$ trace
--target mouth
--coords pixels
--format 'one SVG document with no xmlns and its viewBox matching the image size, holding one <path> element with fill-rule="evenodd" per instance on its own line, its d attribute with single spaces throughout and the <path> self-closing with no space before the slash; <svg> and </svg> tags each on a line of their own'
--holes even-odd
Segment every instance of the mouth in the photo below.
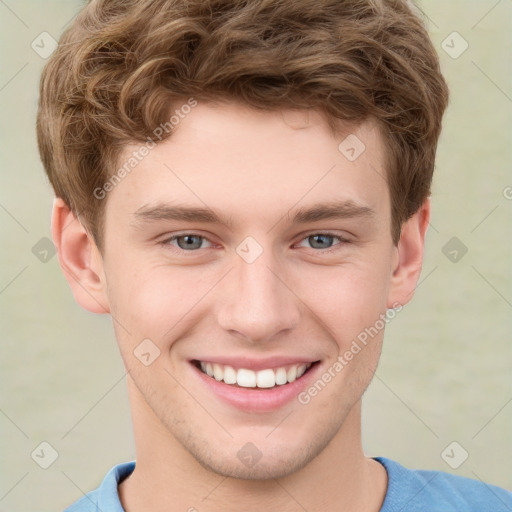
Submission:
<svg viewBox="0 0 512 512">
<path fill-rule="evenodd" d="M 235 388 L 262 389 L 268 390 L 286 386 L 302 378 L 318 361 L 306 363 L 299 363 L 286 365 L 273 368 L 266 368 L 258 370 L 254 370 L 246 368 L 236 368 L 230 365 L 207 361 L 191 360 L 192 364 L 199 370 L 210 378 L 228 385 Z"/>
</svg>

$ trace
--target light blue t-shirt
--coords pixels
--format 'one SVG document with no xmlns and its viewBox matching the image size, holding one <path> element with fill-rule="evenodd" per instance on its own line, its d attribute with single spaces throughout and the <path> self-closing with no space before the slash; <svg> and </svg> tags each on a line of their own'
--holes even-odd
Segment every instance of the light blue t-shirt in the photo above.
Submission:
<svg viewBox="0 0 512 512">
<path fill-rule="evenodd" d="M 384 502 L 380 512 L 512 512 L 512 492 L 483 482 L 438 471 L 420 470 L 411 470 L 390 459 L 379 457 L 374 457 L 387 469 L 388 479 L 388 486 Z M 119 500 L 117 485 L 132 473 L 135 467 L 135 461 L 116 465 L 107 473 L 99 488 L 90 492 L 63 512 L 125 512 Z"/>
</svg>

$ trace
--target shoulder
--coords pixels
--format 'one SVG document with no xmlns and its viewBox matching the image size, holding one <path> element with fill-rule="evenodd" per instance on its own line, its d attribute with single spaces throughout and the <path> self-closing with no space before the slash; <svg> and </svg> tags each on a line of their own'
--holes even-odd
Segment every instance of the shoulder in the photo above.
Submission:
<svg viewBox="0 0 512 512">
<path fill-rule="evenodd" d="M 97 505 L 98 499 L 98 490 L 96 490 L 89 492 L 77 501 L 65 509 L 64 512 L 100 512 Z"/>
<path fill-rule="evenodd" d="M 124 512 L 119 498 L 117 486 L 121 481 L 132 473 L 135 467 L 135 460 L 117 465 L 110 469 L 97 489 L 89 492 L 77 501 L 64 510 L 64 512 Z"/>
<path fill-rule="evenodd" d="M 484 510 L 491 510 L 495 512 L 512 512 L 512 492 L 484 482 L 439 471 L 407 469 L 398 463 L 389 459 L 381 457 L 374 458 L 386 468 L 388 475 L 388 488 L 381 512 L 394 512 L 400 510 L 407 510 L 421 512 L 447 512 L 451 511 L 464 512 L 480 512 Z"/>
</svg>

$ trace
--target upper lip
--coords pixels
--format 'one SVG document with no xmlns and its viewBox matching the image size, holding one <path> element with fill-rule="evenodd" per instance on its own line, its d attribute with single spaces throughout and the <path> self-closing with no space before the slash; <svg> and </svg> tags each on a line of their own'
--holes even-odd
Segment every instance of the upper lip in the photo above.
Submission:
<svg viewBox="0 0 512 512">
<path fill-rule="evenodd" d="M 283 367 L 288 365 L 313 363 L 317 361 L 317 359 L 292 356 L 275 356 L 262 359 L 256 359 L 242 356 L 238 357 L 206 356 L 203 357 L 195 358 L 190 361 L 195 361 L 215 363 L 222 365 L 228 365 L 238 369 L 242 368 L 257 371 L 265 369 Z"/>
</svg>

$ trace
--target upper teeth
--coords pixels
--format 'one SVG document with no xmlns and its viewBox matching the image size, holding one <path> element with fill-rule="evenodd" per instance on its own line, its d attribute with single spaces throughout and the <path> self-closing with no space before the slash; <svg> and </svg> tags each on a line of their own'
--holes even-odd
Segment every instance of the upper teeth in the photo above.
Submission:
<svg viewBox="0 0 512 512">
<path fill-rule="evenodd" d="M 231 366 L 207 362 L 199 362 L 203 372 L 219 381 L 223 381 L 227 384 L 237 384 L 242 387 L 248 387 L 270 388 L 276 385 L 282 385 L 293 382 L 298 378 L 302 376 L 312 363 L 295 364 L 287 368 L 281 367 L 274 369 L 266 369 L 258 371 L 249 370 L 244 368 L 236 369 Z"/>
</svg>

